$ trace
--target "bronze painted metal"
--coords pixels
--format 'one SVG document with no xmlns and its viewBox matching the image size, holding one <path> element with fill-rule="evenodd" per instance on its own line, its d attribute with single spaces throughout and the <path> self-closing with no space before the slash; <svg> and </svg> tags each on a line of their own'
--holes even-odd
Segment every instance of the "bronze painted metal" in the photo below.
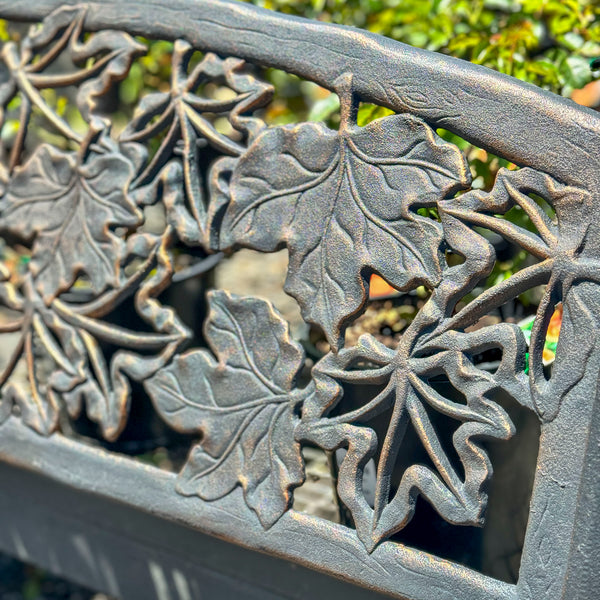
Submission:
<svg viewBox="0 0 600 600">
<path fill-rule="evenodd" d="M 2 266 L 1 300 L 12 316 L 1 329 L 19 339 L 0 375 L 0 447 L 3 460 L 95 494 L 232 541 L 281 556 L 399 598 L 591 599 L 597 596 L 599 426 L 597 409 L 600 236 L 597 205 L 600 185 L 600 116 L 570 101 L 477 66 L 399 44 L 365 32 L 288 17 L 223 0 L 152 2 L 107 0 L 82 4 L 53 0 L 26 3 L 0 0 L 0 18 L 42 22 L 18 43 L 5 43 L 0 54 L 8 75 L 0 87 L 3 114 L 16 96 L 20 99 L 19 130 L 1 174 L 0 229 L 7 242 L 32 248 L 26 272 L 17 278 Z M 516 430 L 499 394 L 533 412 L 542 424 L 537 470 L 518 583 L 510 585 L 389 539 L 411 522 L 420 496 L 452 525 L 483 525 L 492 466 L 486 442 L 507 443 Z M 309 382 L 296 385 L 306 356 L 281 315 L 265 300 L 211 290 L 204 325 L 205 347 L 189 347 L 190 331 L 159 295 L 171 285 L 175 244 L 210 254 L 248 248 L 267 253 L 287 247 L 290 260 L 285 290 L 299 302 L 304 319 L 322 329 L 332 350 L 313 366 Z M 128 422 L 132 381 L 142 385 L 159 416 L 174 430 L 199 436 L 177 478 L 68 440 L 57 431 L 61 422 L 85 412 L 108 440 L 116 440 Z M 256 75 L 251 63 L 297 74 L 339 94 L 342 120 L 337 131 L 315 122 L 267 128 L 257 111 L 269 104 L 274 90 Z M 354 345 L 345 344 L 344 331 L 365 309 L 372 272 L 404 292 L 424 285 L 432 294 L 393 350 L 366 334 Z M 131 121 L 117 134 L 101 103 L 147 49 L 135 36 L 174 40 L 170 87 L 144 96 Z M 339 468 L 337 493 L 352 517 L 354 528 L 304 516 L 291 509 L 293 490 L 305 481 L 301 444 L 346 451 Z M 462 152 L 435 132 L 441 126 L 519 166 L 501 170 L 490 193 L 472 189 L 469 165 Z M 480 318 L 528 290 L 545 284 L 528 351 L 521 329 L 507 322 L 474 329 Z M 497 256 L 484 230 L 497 234 L 530 254 L 529 266 L 465 303 L 464 299 L 492 272 Z M 77 85 L 76 104 L 87 126 L 77 132 L 46 101 L 42 90 Z M 431 464 L 409 463 L 398 482 L 391 479 L 408 426 L 414 428 Z M 564 304 L 563 323 L 551 377 L 545 374 L 541 356 L 549 320 L 557 303 Z M 28 125 L 33 114 L 42 115 L 60 144 L 44 143 L 27 152 Z M 360 100 L 389 107 L 398 113 L 358 127 L 355 114 Z M 455 422 L 452 461 L 431 418 L 432 410 Z M 144 230 L 143 208 L 160 204 L 167 218 L 163 232 Z M 107 317 L 132 299 L 137 316 L 131 327 L 113 325 Z M 344 389 L 348 384 L 364 390 L 362 406 L 344 412 Z M 363 490 L 364 468 L 374 458 L 377 464 L 374 501 Z M 494 348 L 501 358 L 495 371 L 485 368 L 473 357 Z M 211 82 L 225 85 L 232 91 L 225 100 L 203 95 L 204 85 Z M 465 401 L 445 395 L 431 382 L 442 375 Z M 518 206 L 531 225 L 521 228 L 503 216 Z M 236 135 L 220 134 L 211 117 L 224 115 Z M 385 434 L 378 437 L 368 422 L 386 414 Z M 101 465 L 112 482 L 90 482 L 91 471 Z M 84 280 L 90 295 L 80 302 L 72 292 Z M 555 215 L 549 215 L 535 198 L 543 198 Z M 190 67 L 196 49 L 205 53 Z M 66 55 L 74 68 L 64 70 Z"/>
</svg>

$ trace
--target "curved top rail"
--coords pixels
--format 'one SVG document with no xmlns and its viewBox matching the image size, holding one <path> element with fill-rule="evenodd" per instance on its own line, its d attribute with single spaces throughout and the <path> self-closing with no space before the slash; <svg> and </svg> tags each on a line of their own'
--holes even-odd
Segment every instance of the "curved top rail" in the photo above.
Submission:
<svg viewBox="0 0 600 600">
<path fill-rule="evenodd" d="M 85 26 L 91 30 L 114 28 L 149 37 L 168 39 L 183 38 L 196 47 L 282 69 L 334 90 L 341 75 L 351 74 L 353 92 L 360 98 L 400 111 L 413 113 L 435 126 L 446 128 L 475 144 L 520 165 L 526 165 L 553 175 L 566 183 L 582 186 L 594 193 L 600 188 L 600 115 L 552 93 L 481 66 L 440 54 L 414 48 L 378 35 L 352 28 L 291 17 L 229 0 L 172 0 L 166 5 L 160 0 L 94 0 L 87 3 Z M 38 0 L 34 4 L 0 0 L 0 16 L 18 20 L 39 20 L 59 6 L 81 4 L 73 0 Z M 235 31 L 235 35 L 222 35 L 226 31 Z"/>
</svg>

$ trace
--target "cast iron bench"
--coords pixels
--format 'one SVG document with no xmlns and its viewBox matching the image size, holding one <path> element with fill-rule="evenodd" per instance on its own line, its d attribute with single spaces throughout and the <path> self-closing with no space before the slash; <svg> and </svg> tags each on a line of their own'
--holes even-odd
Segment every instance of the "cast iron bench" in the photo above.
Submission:
<svg viewBox="0 0 600 600">
<path fill-rule="evenodd" d="M 600 423 L 597 407 L 600 246 L 598 195 L 600 179 L 600 116 L 590 109 L 488 69 L 349 28 L 290 17 L 226 0 L 102 0 L 78 4 L 66 0 L 0 1 L 0 18 L 43 23 L 1 50 L 6 73 L 0 88 L 3 117 L 16 109 L 19 125 L 1 169 L 0 227 L 7 246 L 29 248 L 29 260 L 21 271 L 2 266 L 3 339 L 10 350 L 0 372 L 0 550 L 118 598 L 368 598 L 379 594 L 414 600 L 590 600 L 598 595 Z M 267 301 L 214 289 L 192 312 L 204 321 L 203 335 L 189 328 L 165 299 L 172 282 L 174 256 L 230 254 L 243 247 L 270 253 L 286 246 L 290 255 L 286 291 L 299 302 L 304 320 L 323 330 L 331 350 L 308 371 L 302 347 L 290 337 L 287 324 Z M 419 536 L 401 537 L 423 512 L 444 518 L 449 538 L 486 532 L 489 548 L 503 531 L 485 529 L 494 512 L 492 469 L 518 468 L 519 456 L 501 454 L 520 433 L 535 446 L 537 465 L 517 580 L 419 547 Z M 336 92 L 342 105 L 339 131 L 316 122 L 267 128 L 260 117 L 273 92 L 254 66 L 277 68 Z M 393 350 L 368 334 L 345 346 L 344 331 L 364 309 L 373 272 L 404 293 L 423 285 L 431 294 Z M 188 435 L 191 452 L 177 475 L 109 450 L 129 422 L 132 389 L 172 431 Z M 107 100 L 146 50 L 146 42 L 133 36 L 174 41 L 171 84 L 145 96 L 126 127 L 111 126 Z M 339 456 L 336 493 L 349 518 L 338 524 L 291 508 L 293 492 L 305 479 L 301 445 Z M 468 162 L 460 150 L 435 132 L 442 128 L 516 165 L 500 171 L 490 193 L 472 189 Z M 507 322 L 474 328 L 481 318 L 529 289 L 545 285 L 528 348 L 519 327 Z M 490 273 L 497 258 L 487 230 L 530 253 L 526 268 L 467 302 L 460 302 Z M 45 90 L 73 86 L 83 125 L 75 129 L 48 100 Z M 542 355 L 549 319 L 560 302 L 564 318 L 551 377 L 544 369 Z M 356 114 L 360 101 L 390 108 L 396 113 L 358 128 Z M 147 206 L 161 206 L 165 217 L 162 231 L 145 230 L 142 217 Z M 83 418 L 107 441 L 107 450 L 72 433 Z M 44 118 L 50 138 L 31 148 L 31 115 Z M 502 217 L 516 206 L 530 219 L 526 229 Z M 377 463 L 373 498 L 363 486 L 364 469 Z M 424 452 L 418 460 L 404 444 L 409 432 Z M 497 366 L 488 369 L 475 357 L 496 351 Z M 526 414 L 534 424 L 521 433 L 513 414 Z M 205 94 L 211 82 L 229 88 L 227 96 Z M 226 117 L 233 136 L 216 128 L 214 116 Z M 441 417 L 454 426 L 444 438 L 438 426 Z"/>
</svg>

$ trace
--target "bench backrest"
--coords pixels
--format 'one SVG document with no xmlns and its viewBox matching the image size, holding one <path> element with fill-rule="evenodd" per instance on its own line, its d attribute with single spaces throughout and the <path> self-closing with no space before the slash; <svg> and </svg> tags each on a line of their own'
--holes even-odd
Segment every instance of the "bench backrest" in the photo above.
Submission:
<svg viewBox="0 0 600 600">
<path fill-rule="evenodd" d="M 142 598 L 259 597 L 361 597 L 364 589 L 408 599 L 592 599 L 598 589 L 600 422 L 597 411 L 600 245 L 598 198 L 600 187 L 600 115 L 569 100 L 485 68 L 353 29 L 295 18 L 224 0 L 120 1 L 0 0 L 0 18 L 39 22 L 19 43 L 5 42 L 1 54 L 6 76 L 0 87 L 2 118 L 18 121 L 1 169 L 0 230 L 9 248 L 26 247 L 22 269 L 1 266 L 2 335 L 9 349 L 0 374 L 0 454 L 3 476 L 0 548 L 117 596 Z M 510 581 L 403 542 L 402 533 L 425 505 L 452 525 L 447 531 L 484 526 L 494 463 L 491 456 L 529 420 L 539 451 L 518 580 Z M 265 300 L 214 290 L 191 312 L 204 329 L 196 331 L 164 298 L 177 284 L 176 259 L 201 257 L 199 272 L 244 247 L 268 254 L 286 247 L 290 256 L 285 290 L 298 301 L 304 320 L 323 332 L 329 350 L 311 365 L 280 314 Z M 178 475 L 109 452 L 129 424 L 132 388 L 173 431 L 197 437 Z M 316 83 L 340 97 L 340 123 L 337 131 L 320 122 L 266 127 L 261 112 L 272 101 L 273 89 L 259 74 L 268 66 Z M 393 349 L 368 334 L 349 344 L 344 332 L 365 309 L 373 273 L 403 292 L 425 290 L 423 303 Z M 302 445 L 337 456 L 337 497 L 348 517 L 344 525 L 292 509 L 293 491 L 306 479 Z M 145 57 L 149 39 L 173 41 L 171 81 L 142 98 L 128 124 L 111 121 L 115 89 Z M 441 129 L 509 162 L 489 191 L 473 189 L 468 159 Z M 517 324 L 481 319 L 539 285 L 544 286 L 528 344 Z M 497 236 L 531 256 L 514 276 L 481 289 L 495 267 Z M 562 327 L 550 376 L 542 352 L 555 307 L 562 306 Z M 48 91 L 70 87 L 79 122 L 66 118 Z M 391 109 L 390 114 L 360 128 L 356 114 L 361 101 Z M 110 450 L 83 441 L 71 430 L 82 414 Z M 153 206 L 164 215 L 158 231 L 143 220 Z M 420 460 L 404 447 L 409 431 L 421 450 Z M 517 206 L 528 222 L 522 226 L 504 216 Z M 36 118 L 47 129 L 37 146 L 32 143 Z M 492 369 L 476 357 L 493 351 L 498 359 Z M 454 424 L 445 438 L 439 431 L 440 417 Z M 364 471 L 376 463 L 371 490 Z M 303 567 L 347 580 L 335 582 Z"/>
</svg>

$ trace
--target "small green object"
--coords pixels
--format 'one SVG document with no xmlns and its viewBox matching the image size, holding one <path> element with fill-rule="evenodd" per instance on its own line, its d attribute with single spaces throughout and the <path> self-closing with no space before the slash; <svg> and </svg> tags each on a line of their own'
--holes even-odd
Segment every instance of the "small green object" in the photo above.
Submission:
<svg viewBox="0 0 600 600">
<path fill-rule="evenodd" d="M 600 69 L 600 57 L 598 57 L 590 59 L 590 69 L 593 71 Z"/>
<path fill-rule="evenodd" d="M 533 327 L 535 319 L 532 319 L 520 327 L 524 331 L 531 331 Z"/>
</svg>

